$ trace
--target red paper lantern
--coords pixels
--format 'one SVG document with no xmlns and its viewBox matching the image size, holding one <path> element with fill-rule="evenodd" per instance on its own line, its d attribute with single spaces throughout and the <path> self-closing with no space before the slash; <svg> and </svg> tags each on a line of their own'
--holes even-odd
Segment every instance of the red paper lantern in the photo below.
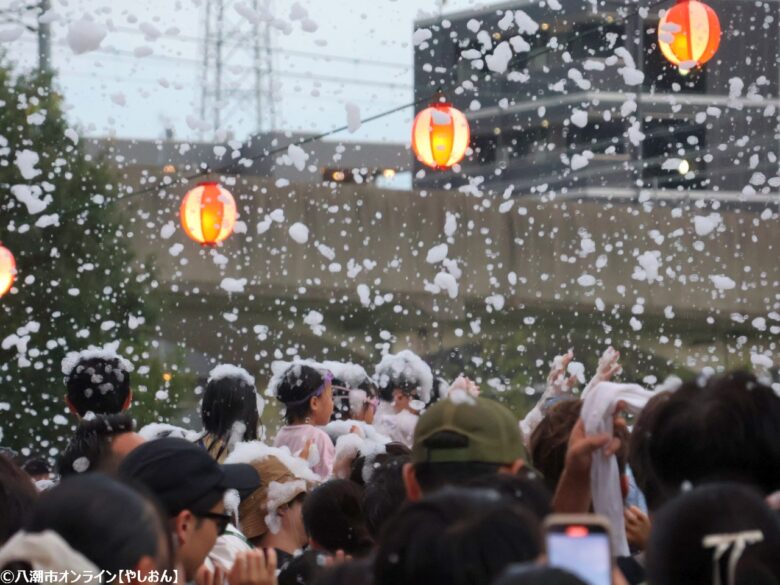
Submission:
<svg viewBox="0 0 780 585">
<path fill-rule="evenodd" d="M 714 10 L 706 4 L 697 0 L 678 0 L 677 4 L 667 11 L 661 19 L 658 26 L 659 44 L 662 52 L 669 61 L 684 70 L 703 65 L 714 56 L 720 43 L 721 29 L 718 17 Z"/>
<path fill-rule="evenodd" d="M 185 195 L 180 208 L 180 215 L 183 228 L 189 237 L 199 243 L 206 246 L 213 246 L 227 238 L 232 233 L 236 220 L 237 214 L 235 201 L 231 193 L 215 182 L 203 182 Z"/>
<path fill-rule="evenodd" d="M 443 170 L 448 169 L 462 160 L 468 148 L 470 139 L 470 130 L 468 122 L 464 114 L 447 103 L 436 103 L 417 114 L 413 123 L 412 136 L 412 147 L 415 154 L 422 163 L 430 167 Z"/>
<path fill-rule="evenodd" d="M 0 297 L 4 296 L 11 288 L 15 280 L 16 274 L 16 266 L 14 257 L 8 249 L 0 245 Z"/>
</svg>

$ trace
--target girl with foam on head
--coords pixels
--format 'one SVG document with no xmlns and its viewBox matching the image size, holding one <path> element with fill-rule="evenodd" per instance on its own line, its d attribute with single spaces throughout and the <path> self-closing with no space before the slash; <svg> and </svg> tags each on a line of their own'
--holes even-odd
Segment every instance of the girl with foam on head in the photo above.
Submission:
<svg viewBox="0 0 780 585">
<path fill-rule="evenodd" d="M 256 392 L 254 377 L 242 367 L 222 363 L 211 370 L 205 389 L 201 405 L 201 415 L 203 430 L 196 440 L 199 445 L 206 449 L 215 460 L 223 462 L 238 442 L 258 439 L 258 428 L 264 405 L 262 398 Z"/>
<path fill-rule="evenodd" d="M 279 431 L 274 441 L 274 447 L 287 446 L 292 453 L 306 460 L 313 471 L 324 480 L 331 475 L 335 454 L 335 447 L 327 434 L 321 427 L 329 422 L 334 408 L 332 383 L 333 377 L 332 373 L 316 362 L 307 360 L 291 362 L 273 362 L 272 367 L 273 376 L 269 385 L 269 391 L 286 406 L 284 416 L 286 424 Z"/>
</svg>

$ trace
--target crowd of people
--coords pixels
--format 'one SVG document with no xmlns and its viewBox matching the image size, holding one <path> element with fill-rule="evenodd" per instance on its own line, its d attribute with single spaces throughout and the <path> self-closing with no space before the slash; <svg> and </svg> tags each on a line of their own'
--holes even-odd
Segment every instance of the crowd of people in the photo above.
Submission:
<svg viewBox="0 0 780 585">
<path fill-rule="evenodd" d="M 479 387 L 464 375 L 448 384 L 410 350 L 384 356 L 371 375 L 357 364 L 303 360 L 274 362 L 266 393 L 282 403 L 284 423 L 271 437 L 262 421 L 263 402 L 253 376 L 243 367 L 223 364 L 211 370 L 199 403 L 202 427 L 193 429 L 160 422 L 137 429 L 133 417 L 132 364 L 109 350 L 92 349 L 69 355 L 63 363 L 65 404 L 79 424 L 53 469 L 44 457 L 23 458 L 7 449 L 0 457 L 0 571 L 2 582 L 45 581 L 46 574 L 93 575 L 101 582 L 184 582 L 206 585 L 460 585 L 604 584 L 595 577 L 598 549 L 585 548 L 589 526 L 603 529 L 608 583 L 624 585 L 780 585 L 780 391 L 768 381 L 743 371 L 666 382 L 652 390 L 614 380 L 620 374 L 619 353 L 609 347 L 591 380 L 579 390 L 570 352 L 555 358 L 538 404 L 520 421 L 500 402 L 481 396 Z M 551 535 L 562 526 L 573 547 L 553 551 Z"/>
</svg>

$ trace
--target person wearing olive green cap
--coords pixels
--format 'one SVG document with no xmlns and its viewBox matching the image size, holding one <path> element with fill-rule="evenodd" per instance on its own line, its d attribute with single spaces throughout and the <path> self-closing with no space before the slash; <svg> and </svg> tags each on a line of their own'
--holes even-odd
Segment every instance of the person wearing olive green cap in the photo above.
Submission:
<svg viewBox="0 0 780 585">
<path fill-rule="evenodd" d="M 526 464 L 527 456 L 516 418 L 507 408 L 495 401 L 485 398 L 471 396 L 461 390 L 449 394 L 447 398 L 438 402 L 422 414 L 415 429 L 411 460 L 402 468 L 408 501 L 415 501 L 445 486 L 461 485 L 476 477 L 503 472 L 517 474 Z"/>
</svg>

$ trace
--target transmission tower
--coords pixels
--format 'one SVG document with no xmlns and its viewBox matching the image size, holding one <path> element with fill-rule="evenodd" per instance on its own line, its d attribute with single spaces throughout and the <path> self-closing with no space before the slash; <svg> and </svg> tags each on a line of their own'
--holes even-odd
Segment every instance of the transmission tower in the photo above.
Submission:
<svg viewBox="0 0 780 585">
<path fill-rule="evenodd" d="M 254 133 L 275 128 L 276 117 L 274 96 L 272 34 L 269 17 L 271 9 L 270 0 L 252 0 L 251 6 L 253 12 L 246 17 L 231 9 L 232 0 L 205 0 L 203 7 L 204 12 L 202 50 L 200 117 L 215 131 L 224 129 L 236 114 L 251 112 L 254 118 Z M 225 73 L 232 67 L 238 67 L 242 74 L 228 77 Z M 201 130 L 201 139 L 205 139 L 205 132 Z M 244 71 L 252 73 L 244 75 Z"/>
</svg>

